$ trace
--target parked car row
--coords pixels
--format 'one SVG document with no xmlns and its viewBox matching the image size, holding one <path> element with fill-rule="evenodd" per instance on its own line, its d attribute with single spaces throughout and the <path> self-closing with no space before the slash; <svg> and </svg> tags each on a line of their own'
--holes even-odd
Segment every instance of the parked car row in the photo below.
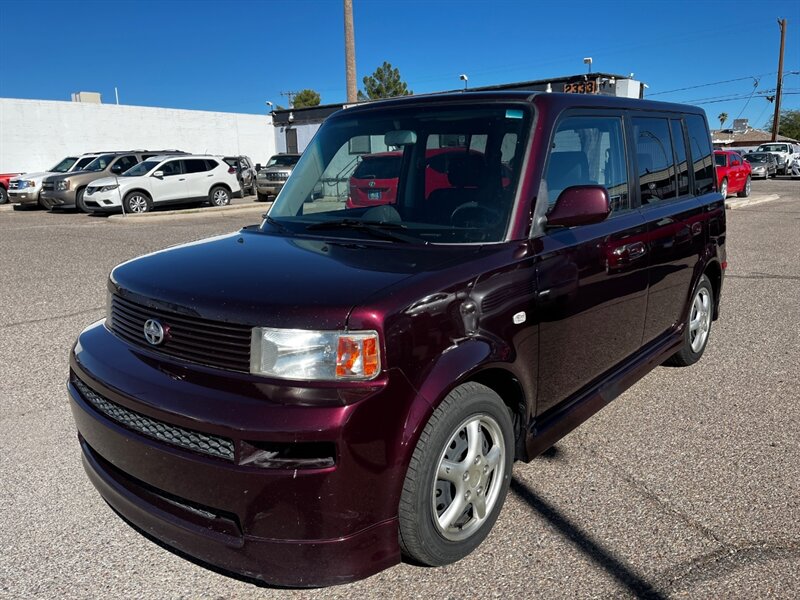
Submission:
<svg viewBox="0 0 800 600">
<path fill-rule="evenodd" d="M 147 212 L 156 205 L 206 201 L 217 206 L 229 204 L 233 195 L 255 189 L 255 169 L 247 156 L 228 156 L 194 155 L 178 150 L 129 150 L 87 153 L 83 155 L 66 157 L 49 171 L 12 176 L 8 184 L 8 198 L 12 202 L 24 205 L 39 205 L 44 208 L 76 208 L 83 212 Z"/>
</svg>

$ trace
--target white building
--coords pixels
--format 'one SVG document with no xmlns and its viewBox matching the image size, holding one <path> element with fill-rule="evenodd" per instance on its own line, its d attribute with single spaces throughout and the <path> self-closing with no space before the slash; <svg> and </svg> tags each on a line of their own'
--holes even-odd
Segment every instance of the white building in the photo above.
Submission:
<svg viewBox="0 0 800 600">
<path fill-rule="evenodd" d="M 26 172 L 46 170 L 66 156 L 98 151 L 145 149 L 177 149 L 189 152 L 225 155 L 248 155 L 255 162 L 265 163 L 275 152 L 275 137 L 271 116 L 80 102 L 31 100 L 0 98 L 0 172 Z"/>
</svg>

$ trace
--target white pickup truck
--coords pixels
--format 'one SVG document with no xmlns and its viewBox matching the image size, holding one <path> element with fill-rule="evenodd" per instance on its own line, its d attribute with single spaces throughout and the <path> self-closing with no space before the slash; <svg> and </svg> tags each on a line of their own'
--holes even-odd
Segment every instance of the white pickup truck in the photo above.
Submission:
<svg viewBox="0 0 800 600">
<path fill-rule="evenodd" d="M 78 171 L 82 169 L 99 155 L 95 153 L 76 156 L 66 157 L 49 170 L 44 172 L 24 173 L 14 178 L 9 181 L 8 198 L 11 203 L 28 204 L 38 204 L 43 181 L 47 177 L 52 175 Z"/>
<path fill-rule="evenodd" d="M 766 152 L 775 155 L 778 165 L 777 172 L 784 175 L 789 174 L 791 167 L 796 155 L 800 152 L 800 147 L 794 145 L 790 143 L 782 142 L 772 142 L 759 145 L 756 152 Z"/>
</svg>

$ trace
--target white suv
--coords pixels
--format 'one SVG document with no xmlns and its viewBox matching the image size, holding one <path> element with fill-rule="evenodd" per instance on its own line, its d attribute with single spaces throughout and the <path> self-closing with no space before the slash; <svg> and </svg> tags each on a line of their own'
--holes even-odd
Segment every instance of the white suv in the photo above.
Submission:
<svg viewBox="0 0 800 600">
<path fill-rule="evenodd" d="M 162 205 L 206 201 L 215 206 L 223 206 L 229 204 L 232 196 L 241 190 L 235 169 L 226 163 L 221 157 L 201 155 L 153 156 L 116 177 L 107 177 L 93 181 L 88 185 L 83 199 L 86 209 L 92 212 L 115 212 L 121 209 L 126 213 L 141 213 L 149 211 L 156 205 Z"/>
<path fill-rule="evenodd" d="M 30 205 L 39 203 L 43 180 L 51 175 L 68 173 L 80 171 L 97 157 L 99 153 L 91 153 L 78 156 L 70 156 L 65 158 L 49 170 L 44 172 L 25 173 L 9 180 L 9 202 L 14 203 Z"/>
</svg>

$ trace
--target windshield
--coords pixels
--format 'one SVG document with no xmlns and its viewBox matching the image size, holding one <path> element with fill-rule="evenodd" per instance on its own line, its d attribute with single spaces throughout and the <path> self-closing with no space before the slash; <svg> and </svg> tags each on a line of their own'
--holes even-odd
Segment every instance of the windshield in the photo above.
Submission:
<svg viewBox="0 0 800 600">
<path fill-rule="evenodd" d="M 132 167 L 119 176 L 128 177 L 141 176 L 145 175 L 152 169 L 158 165 L 160 161 L 149 160 L 140 163 Z"/>
<path fill-rule="evenodd" d="M 715 162 L 717 166 L 725 167 L 726 165 L 726 156 L 723 154 L 715 154 Z"/>
<path fill-rule="evenodd" d="M 51 172 L 64 173 L 68 172 L 78 159 L 75 157 L 67 157 L 61 161 L 50 170 Z"/>
<path fill-rule="evenodd" d="M 787 148 L 785 144 L 764 144 L 758 147 L 758 151 L 769 152 L 786 152 Z"/>
<path fill-rule="evenodd" d="M 102 155 L 96 158 L 89 163 L 83 170 L 90 171 L 101 171 L 107 168 L 108 166 L 114 158 L 114 154 L 110 154 L 106 155 Z"/>
<path fill-rule="evenodd" d="M 347 237 L 390 237 L 386 230 L 391 230 L 398 241 L 424 243 L 469 243 L 496 242 L 504 239 L 513 206 L 530 124 L 530 113 L 524 105 L 492 105 L 485 106 L 400 107 L 340 116 L 325 122 L 309 146 L 278 197 L 262 227 L 274 226 L 297 233 L 324 231 L 325 235 Z"/>
<path fill-rule="evenodd" d="M 752 162 L 759 163 L 767 162 L 767 155 L 763 154 L 755 154 L 751 153 L 744 157 L 748 162 Z"/>
<path fill-rule="evenodd" d="M 268 167 L 273 166 L 291 166 L 295 164 L 299 161 L 300 156 L 284 155 L 278 155 L 270 158 L 266 166 Z"/>
</svg>

